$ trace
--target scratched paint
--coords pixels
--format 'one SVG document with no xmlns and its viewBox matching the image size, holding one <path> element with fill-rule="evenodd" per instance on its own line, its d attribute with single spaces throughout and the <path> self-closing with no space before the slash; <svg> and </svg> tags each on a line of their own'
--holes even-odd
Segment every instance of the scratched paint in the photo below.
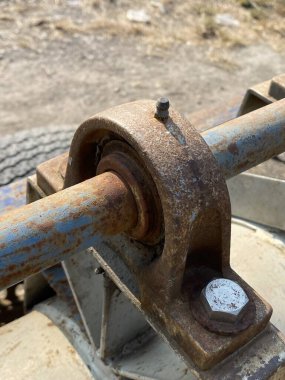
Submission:
<svg viewBox="0 0 285 380">
<path fill-rule="evenodd" d="M 136 221 L 136 208 L 132 195 L 124 183 L 114 173 L 106 173 L 91 179 L 70 188 L 20 208 L 12 211 L 7 215 L 0 216 L 0 288 L 7 287 L 34 273 L 38 272 L 59 262 L 74 252 L 79 252 L 93 245 L 100 234 L 115 234 L 131 228 Z"/>
<path fill-rule="evenodd" d="M 0 188 L 0 215 L 5 213 L 11 210 L 24 205 L 26 202 L 26 179 L 24 179 L 14 183 L 4 186 Z"/>
<path fill-rule="evenodd" d="M 285 151 L 285 99 L 283 99 L 250 113 L 203 132 L 202 136 L 210 148 L 221 168 L 226 178 L 230 178 L 279 154 Z"/>
</svg>

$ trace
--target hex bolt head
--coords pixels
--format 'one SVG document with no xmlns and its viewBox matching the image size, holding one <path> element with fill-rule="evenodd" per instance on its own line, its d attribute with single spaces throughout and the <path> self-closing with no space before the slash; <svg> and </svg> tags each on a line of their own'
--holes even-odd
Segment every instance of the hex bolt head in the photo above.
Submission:
<svg viewBox="0 0 285 380">
<path fill-rule="evenodd" d="M 211 281 L 202 291 L 201 296 L 202 302 L 208 315 L 211 320 L 221 322 L 233 323 L 239 321 L 244 314 L 249 304 L 249 299 L 247 295 L 244 291 L 239 284 L 229 279 L 219 278 Z"/>
<path fill-rule="evenodd" d="M 157 119 L 164 120 L 168 118 L 169 116 L 169 105 L 170 107 L 169 99 L 165 97 L 162 97 L 157 101 L 156 105 L 156 109 L 155 116 Z"/>
</svg>

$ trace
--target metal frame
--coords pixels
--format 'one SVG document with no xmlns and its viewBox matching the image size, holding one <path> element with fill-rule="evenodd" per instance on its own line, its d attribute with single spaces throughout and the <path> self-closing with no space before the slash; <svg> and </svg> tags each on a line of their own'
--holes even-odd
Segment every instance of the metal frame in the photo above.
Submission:
<svg viewBox="0 0 285 380">
<path fill-rule="evenodd" d="M 284 74 L 272 78 L 272 79 L 256 85 L 248 89 L 242 102 L 238 112 L 237 117 L 253 111 L 278 100 L 285 98 L 285 76 Z"/>
<path fill-rule="evenodd" d="M 284 343 L 274 328 L 270 326 L 240 352 L 235 350 L 263 329 L 270 315 L 270 309 L 230 270 L 225 253 L 220 270 L 243 285 L 257 308 L 264 313 L 258 323 L 255 319 L 246 333 L 228 337 L 215 335 L 209 340 L 212 334 L 202 330 L 194 319 L 199 320 L 199 308 L 195 311 L 195 297 L 191 300 L 195 319 L 184 306 L 188 303 L 177 291 L 178 283 L 185 285 L 185 257 L 181 262 L 182 277 L 177 276 L 177 254 L 174 267 L 170 255 L 168 264 L 160 265 L 156 263 L 150 271 L 143 268 L 159 251 L 140 244 L 124 236 L 105 238 L 99 237 L 92 241 L 94 249 L 72 256 L 64 262 L 63 267 L 76 304 L 84 327 L 94 349 L 100 347 L 99 354 L 104 361 L 113 361 L 114 372 L 118 375 L 136 379 L 126 364 L 120 364 L 120 351 L 136 344 L 138 334 L 142 347 L 144 342 L 153 342 L 157 339 L 150 328 L 149 324 L 167 340 L 174 350 L 180 353 L 193 373 L 201 379 L 227 378 L 225 371 L 231 367 L 230 376 L 238 376 L 244 371 L 241 367 L 245 359 L 243 352 L 250 353 L 253 347 L 267 364 L 262 367 L 251 362 L 251 373 L 264 379 L 274 375 L 284 364 Z M 174 241 L 170 244 L 181 244 L 176 238 L 181 231 L 181 222 L 187 232 L 188 220 L 181 217 L 180 209 L 189 209 L 184 214 L 193 216 L 190 227 L 195 226 L 196 219 L 201 229 L 201 220 L 196 217 L 204 211 L 203 228 L 209 216 L 203 208 L 195 210 L 192 205 L 212 202 L 220 204 L 228 197 L 223 188 L 224 184 L 216 165 L 193 129 L 175 112 L 171 110 L 171 122 L 162 124 L 157 120 L 156 132 L 164 131 L 157 140 L 161 143 L 166 128 L 173 138 L 172 152 L 178 152 L 177 160 L 161 161 L 163 149 L 155 143 L 144 158 L 158 191 L 163 210 L 166 231 L 177 223 L 173 215 L 182 219 L 173 230 Z M 218 128 L 204 133 L 203 138 L 211 148 L 226 177 L 230 177 L 260 161 L 284 150 L 284 100 L 246 117 L 223 125 L 224 139 L 219 141 Z M 153 116 L 148 123 L 150 103 L 139 103 L 129 120 L 129 107 L 122 106 L 86 122 L 76 134 L 69 158 L 65 180 L 66 188 L 94 174 L 94 168 L 87 163 L 96 144 L 102 149 L 104 162 L 98 173 L 111 170 L 118 172 L 125 179 L 132 180 L 123 164 L 115 164 L 110 155 L 119 154 L 120 160 L 130 149 L 118 145 L 106 148 L 106 141 L 114 140 L 114 133 L 128 141 L 135 131 L 131 129 L 142 122 L 153 128 Z M 35 200 L 62 188 L 67 156 L 53 160 L 38 169 L 37 177 L 29 180 L 30 200 Z M 172 199 L 173 205 L 169 208 L 169 195 L 174 194 L 173 185 L 181 184 L 175 189 L 193 188 L 197 168 L 188 164 L 192 159 L 198 167 L 200 174 L 196 193 Z M 56 276 L 54 269 L 44 274 L 58 294 L 66 294 L 67 281 L 59 268 L 59 279 L 55 280 Z M 252 142 L 246 143 L 248 126 L 255 127 L 261 149 L 263 142 L 271 140 L 268 148 L 259 153 L 259 148 Z M 150 225 L 144 217 L 139 228 L 133 229 L 134 238 L 147 231 L 147 239 L 157 239 L 157 231 L 149 232 Z M 225 250 L 228 244 L 227 231 L 229 221 L 226 201 L 223 208 L 218 211 L 222 214 Z M 136 140 L 130 139 L 138 152 L 146 152 L 143 145 L 150 132 L 146 129 L 145 135 L 136 136 Z M 219 366 L 205 372 L 205 370 L 227 356 L 232 350 L 236 352 Z M 210 352 L 195 346 L 196 342 L 212 344 Z M 137 155 L 130 154 L 135 165 L 146 166 Z M 136 202 L 151 198 L 154 194 L 142 192 Z M 186 238 L 180 249 L 185 251 L 189 257 L 189 243 Z M 95 128 L 110 131 L 110 135 L 98 135 Z M 207 325 L 207 329 L 218 331 L 224 326 Z M 98 295 L 86 291 L 92 282 Z M 163 166 L 172 174 L 172 179 L 167 181 Z M 169 287 L 169 279 L 178 281 L 173 288 Z M 191 147 L 190 152 L 180 151 L 186 144 Z M 193 157 L 193 151 L 200 144 L 199 154 Z M 210 184 L 212 192 L 200 191 Z M 95 308 L 90 306 L 95 296 L 97 300 Z M 211 164 L 207 170 L 203 166 L 206 161 Z M 158 213 L 160 204 L 153 201 Z M 138 184 L 131 182 L 132 192 Z M 169 144 L 169 135 L 162 146 Z M 194 278 L 189 265 L 191 282 Z M 129 124 L 130 131 L 126 132 L 124 128 Z M 209 224 L 204 232 L 214 227 Z M 212 350 L 219 340 L 221 345 Z M 180 337 L 174 336 L 180 328 Z M 264 346 L 271 347 L 266 353 Z M 100 147 L 100 138 L 105 143 Z M 95 326 L 93 316 L 98 319 Z M 74 301 L 67 297 L 74 307 Z M 211 242 L 210 249 L 216 246 Z M 204 277 L 200 272 L 198 278 Z M 186 286 L 187 292 L 192 289 Z M 175 325 L 176 333 L 172 330 Z M 197 363 L 203 370 L 198 369 Z"/>
<path fill-rule="evenodd" d="M 284 209 L 285 211 L 285 180 L 281 179 L 267 177 L 250 173 L 244 173 L 227 181 L 231 199 L 232 210 L 232 214 L 238 217 L 283 230 L 285 230 Z"/>
<path fill-rule="evenodd" d="M 124 278 L 124 289 L 126 292 L 126 277 L 131 279 L 132 277 L 130 273 L 126 275 L 127 271 L 122 261 L 121 263 L 118 257 L 116 263 L 114 263 L 114 254 L 112 250 L 116 252 L 116 257 L 118 254 L 118 252 L 122 250 L 122 245 L 126 251 L 126 246 L 128 242 L 124 241 L 123 244 L 119 239 L 119 243 L 116 239 L 111 239 L 112 243 L 111 244 L 111 252 L 110 249 L 110 243 L 105 244 L 101 245 L 103 243 L 99 243 L 99 247 L 95 246 L 98 252 L 104 252 L 104 255 L 108 255 L 109 250 L 109 259 L 112 262 L 104 261 L 107 259 L 104 257 L 100 259 L 98 256 L 97 259 L 106 270 L 110 277 L 110 268 L 117 268 L 121 267 L 123 272 Z M 103 344 L 103 348 L 104 349 L 100 350 L 102 357 L 106 359 L 106 349 L 104 348 L 107 343 L 105 342 L 105 338 L 101 336 L 100 339 L 100 343 Z M 78 267 L 79 263 L 75 261 L 75 264 L 70 266 L 74 269 L 74 273 Z M 49 172 L 49 183 L 48 187 L 51 187 L 52 177 L 51 172 Z M 67 272 L 69 280 L 72 282 L 72 277 L 68 272 L 66 265 L 65 264 L 65 269 Z M 137 289 L 136 292 L 139 293 L 138 290 L 139 289 L 138 284 L 133 283 L 132 287 Z M 143 331 L 134 330 L 134 336 L 138 334 L 140 335 Z M 148 319 L 153 326 L 157 327 L 152 319 L 148 317 Z M 129 249 L 133 252 L 128 255 L 131 256 L 134 254 L 134 249 L 132 245 Z M 130 297 L 133 303 L 135 298 L 133 298 L 136 293 L 132 293 Z M 104 324 L 101 320 L 102 326 L 106 327 L 108 324 L 105 320 Z M 106 308 L 103 302 L 101 307 L 104 311 Z M 38 176 L 40 176 L 42 172 L 40 168 L 38 171 Z M 106 295 L 107 299 L 109 299 L 109 302 L 113 302 L 108 298 L 111 296 Z M 78 281 L 80 284 L 80 279 L 75 281 L 78 286 Z M 81 297 L 77 295 L 76 299 L 80 300 Z M 84 315 L 84 313 L 79 305 L 81 310 L 81 314 Z M 110 304 L 107 308 L 107 310 L 111 308 Z M 205 376 L 205 374 L 201 375 L 200 373 L 201 378 Z M 192 362 L 192 368 L 196 368 L 195 367 Z M 103 290 L 106 291 L 106 285 Z M 147 324 L 144 328 L 147 330 Z M 140 306 L 139 302 L 136 307 Z M 188 364 L 189 362 L 189 358 L 187 358 Z M 103 316 L 104 321 L 106 317 Z M 271 115 L 268 112 L 267 115 Z M 254 124 L 258 126 L 258 123 Z M 47 165 L 45 164 L 45 170 Z M 113 276 L 111 280 L 114 280 Z M 112 322 L 110 326 L 113 326 Z M 106 333 L 102 334 L 106 336 Z M 100 121 L 102 124 L 102 119 Z M 279 126 L 277 124 L 277 129 Z M 109 292 L 107 290 L 107 295 Z M 73 288 L 74 290 L 74 283 Z M 114 343 L 113 341 L 110 342 Z M 47 178 L 47 176 L 44 177 Z M 97 345 L 98 348 L 98 342 Z M 273 120 L 273 115 L 272 118 Z M 88 305 L 87 308 L 88 310 Z M 122 342 L 125 343 L 127 342 Z M 110 238 L 109 241 L 110 242 Z"/>
<path fill-rule="evenodd" d="M 95 149 L 90 147 L 92 147 L 92 140 L 94 145 L 95 141 L 96 143 L 96 138 L 94 139 L 93 135 L 95 132 L 95 137 L 96 137 L 96 133 L 98 134 L 98 132 L 96 132 L 96 128 L 94 133 L 93 131 L 94 127 L 93 126 L 94 122 L 92 125 L 93 120 L 88 120 L 88 122 L 82 126 L 81 131 L 83 129 L 84 133 L 83 136 L 79 129 L 74 139 L 76 146 L 75 152 L 73 146 L 71 149 L 70 157 L 69 161 L 72 162 L 72 163 L 78 172 L 82 177 L 77 179 L 78 175 L 76 172 L 71 175 L 67 172 L 67 176 L 65 180 L 65 182 L 69 185 L 78 181 L 79 180 L 84 179 L 84 176 L 86 176 L 86 171 L 88 174 L 88 163 L 77 162 L 76 157 L 80 158 L 79 152 L 85 151 L 85 155 L 89 158 L 90 153 L 86 152 L 86 145 L 80 146 L 83 145 L 79 142 L 82 141 L 85 145 L 85 140 L 87 141 L 89 145 L 87 145 L 88 149 Z M 118 114 L 122 118 L 123 118 L 122 122 L 120 119 L 119 124 L 121 125 L 125 125 L 128 123 L 132 122 L 137 128 L 137 126 L 139 122 L 139 120 L 144 120 L 144 123 L 148 124 L 146 120 L 146 114 L 143 118 L 138 111 L 142 110 L 139 105 L 135 112 L 131 115 L 131 120 L 130 122 L 130 119 L 124 119 L 124 113 L 125 112 L 123 107 L 127 110 L 129 115 L 131 109 L 130 104 L 126 106 L 122 106 L 118 109 L 114 110 L 114 114 L 117 116 Z M 195 360 L 200 360 L 199 365 L 203 367 L 203 366 L 207 365 L 213 365 L 214 361 L 210 361 L 212 360 L 220 360 L 221 358 L 221 352 L 225 352 L 222 355 L 228 354 L 229 351 L 219 351 L 219 347 L 216 355 L 216 359 L 215 358 L 215 354 L 214 356 L 212 351 L 211 355 L 212 359 L 210 360 L 209 361 L 210 355 L 209 357 L 206 351 L 201 350 L 201 349 L 197 351 L 196 358 L 198 357 L 199 358 Z M 275 104 L 274 106 L 270 106 L 266 113 L 267 116 L 265 125 L 267 129 L 269 123 L 275 131 L 274 122 L 278 131 L 278 128 L 282 134 L 283 131 L 282 128 L 280 130 L 280 126 L 277 122 L 276 124 L 276 119 L 274 116 L 276 112 L 276 108 L 277 106 L 278 111 L 277 112 L 282 109 L 282 105 L 281 103 L 277 103 L 275 107 Z M 112 125 L 109 121 L 105 122 L 104 121 L 104 117 L 107 118 L 111 118 L 111 119 L 114 126 L 116 122 L 114 124 L 114 117 L 112 120 L 112 111 L 109 110 L 106 114 L 106 116 L 102 115 L 98 115 L 98 119 L 100 123 L 100 127 L 103 131 L 105 127 L 104 124 L 107 125 L 107 128 L 110 128 L 110 124 L 112 127 Z M 247 117 L 243 118 L 244 122 L 242 125 L 241 121 L 235 122 L 238 127 L 238 131 L 237 135 L 241 140 L 242 141 L 243 136 L 241 132 L 242 131 L 247 131 L 246 127 L 248 126 L 248 120 L 250 121 L 253 119 Z M 256 116 L 256 129 L 262 131 L 259 136 L 259 140 L 263 140 L 262 133 L 266 136 L 266 130 L 263 132 L 262 125 L 261 121 L 263 116 L 262 115 L 265 114 L 265 110 L 264 112 L 260 117 Z M 175 347 L 178 346 L 181 351 L 181 342 L 180 340 L 178 344 L 174 341 L 172 341 L 171 335 L 171 331 L 169 336 L 169 331 L 161 330 L 159 327 L 158 329 L 165 337 L 165 333 L 168 337 L 168 341 Z M 232 336 L 227 342 L 234 341 L 239 344 L 243 344 L 245 339 L 250 339 L 250 335 L 248 329 L 247 331 L 248 335 L 244 335 L 243 339 L 238 338 L 239 339 L 235 339 L 234 340 Z M 228 154 L 233 156 L 237 153 L 232 151 L 232 150 L 228 148 L 229 143 L 227 143 L 223 146 L 220 146 L 221 151 L 225 152 L 225 155 L 227 151 L 229 153 Z M 237 170 L 241 170 L 241 163 L 243 159 L 243 158 L 240 160 L 238 160 L 236 166 L 232 163 L 232 168 L 234 174 Z M 127 264 L 133 266 L 133 269 L 136 273 L 138 266 L 137 268 L 138 263 L 136 262 L 132 263 L 130 257 L 124 259 L 129 262 Z M 52 177 L 50 170 L 49 173 L 49 185 L 43 185 L 49 188 L 50 188 L 52 181 L 53 175 Z M 171 302 L 164 299 L 164 303 L 167 304 L 168 301 L 170 303 L 169 304 L 173 303 L 175 298 L 177 301 L 177 293 L 174 298 L 172 295 Z M 187 333 L 181 334 L 181 336 L 187 336 L 189 339 L 191 336 L 191 332 L 189 332 L 193 329 L 187 330 Z M 213 171 L 213 165 L 210 170 L 213 176 L 217 177 L 218 178 L 217 172 Z M 39 175 L 41 170 L 43 173 L 42 178 L 48 178 L 47 177 L 44 173 L 44 171 L 42 168 L 37 171 Z M 186 360 L 189 360 L 189 356 L 182 351 L 182 354 Z M 167 326 L 172 326 L 174 322 L 173 318 L 171 321 L 167 322 Z M 118 132 L 117 126 L 119 122 L 117 122 L 116 126 L 111 128 L 115 128 L 111 132 Z M 231 134 L 233 129 L 232 123 L 228 123 L 229 125 L 229 132 L 231 129 Z M 264 315 L 267 315 L 267 319 L 270 314 L 270 309 L 267 309 L 267 310 Z M 269 151 L 262 152 L 262 154 L 267 154 L 271 155 L 274 153 Z M 227 271 L 227 276 L 234 276 L 234 274 L 228 270 Z M 190 131 L 191 129 L 188 125 L 184 130 L 184 136 L 185 134 L 185 130 Z M 186 314 L 188 314 L 187 318 L 189 323 L 190 319 L 189 313 L 186 312 L 186 308 L 185 311 L 186 313 L 184 319 L 186 316 Z M 209 157 L 207 160 L 203 159 L 201 161 L 206 162 L 207 162 L 208 165 L 210 161 Z M 213 132 L 211 136 L 214 136 L 213 140 L 216 141 L 215 134 L 217 132 Z M 106 138 L 104 134 L 104 142 L 105 142 L 111 139 L 110 138 Z M 191 138 L 188 139 L 196 142 L 197 145 L 197 139 Z M 184 183 L 187 176 L 187 175 L 184 174 L 183 179 Z M 134 122 L 134 114 L 138 115 L 136 120 Z M 164 131 L 165 126 L 160 123 L 159 126 L 163 128 Z M 184 208 L 186 204 L 186 199 L 184 199 L 183 206 Z M 227 132 L 227 127 L 224 126 L 223 131 Z M 160 279 L 159 288 L 160 286 L 163 281 L 161 277 Z M 153 298 L 152 296 L 148 295 L 145 299 Z M 77 170 L 84 167 L 84 172 Z M 182 331 L 186 329 L 187 328 L 185 325 L 182 327 Z M 159 161 L 157 159 L 152 159 L 151 162 Z M 259 328 L 261 328 L 262 329 L 264 325 L 261 323 Z M 226 264 L 224 264 L 224 269 L 222 270 L 226 271 Z M 73 182 L 70 182 L 70 180 L 68 176 L 70 176 L 71 177 Z M 144 137 L 143 140 L 145 141 L 150 140 Z M 180 320 L 184 320 L 182 316 L 179 316 Z M 223 337 L 223 347 L 225 347 L 224 343 L 225 339 Z M 174 167 L 176 166 L 177 168 L 178 163 L 174 163 Z M 256 330 L 253 329 L 253 334 L 256 334 Z M 209 225 L 205 230 L 209 230 L 210 229 Z M 194 316 L 199 319 L 199 314 Z M 143 107 L 143 111 L 148 108 L 145 105 L 145 109 Z M 148 127 L 147 131 L 151 133 L 152 133 Z M 189 189 L 192 185 L 193 188 L 193 182 L 190 186 L 190 182 L 189 185 Z M 152 311 L 148 311 L 149 315 L 151 315 Z M 169 315 L 169 311 L 167 311 L 165 315 Z M 247 316 L 246 320 L 250 322 L 250 320 Z M 199 160 L 196 156 L 196 162 L 198 162 Z M 173 226 L 174 222 L 171 222 L 170 225 Z M 179 162 L 182 161 L 180 156 L 179 158 Z M 224 215 L 223 220 L 226 220 L 226 217 Z M 169 275 L 166 275 L 165 278 L 169 278 Z M 141 282 L 138 286 L 142 289 L 141 286 Z M 250 288 L 247 288 L 247 291 L 250 292 Z M 221 199 L 225 199 L 224 194 Z M 193 347 L 192 342 L 189 347 Z M 208 195 L 207 202 L 209 202 L 209 197 Z M 190 207 L 191 208 L 193 213 L 193 208 L 191 205 Z M 213 325 L 209 328 L 214 329 Z M 154 123 L 152 119 L 151 121 L 152 125 Z M 266 318 L 265 318 L 263 323 L 265 322 L 266 324 Z M 177 138 L 177 135 L 173 134 L 175 135 L 173 136 Z M 240 281 L 236 276 L 235 278 L 239 281 Z M 162 294 L 160 292 L 160 300 Z M 191 351 L 192 350 L 189 348 L 186 349 Z M 150 278 L 147 282 L 145 283 L 150 282 Z M 175 285 L 174 288 L 177 288 L 177 285 Z M 180 126 L 182 122 L 180 119 Z M 179 141 L 179 137 L 177 142 L 182 143 L 180 142 Z M 246 157 L 246 155 L 244 152 L 244 157 Z M 47 165 L 48 164 L 45 164 L 45 169 Z M 218 341 L 215 341 L 215 346 L 217 342 Z M 143 126 L 142 128 L 139 130 L 143 130 Z M 44 183 L 42 179 L 41 178 L 42 183 Z M 58 180 L 56 180 L 57 182 L 57 186 L 58 184 Z M 199 154 L 202 150 L 201 148 Z M 175 265 L 177 268 L 177 263 Z M 155 322 L 151 323 L 155 324 L 156 320 Z M 193 357 L 193 352 L 192 354 L 192 359 Z M 156 133 L 159 130 L 157 129 Z M 169 136 L 166 137 L 169 139 Z M 146 148 L 143 150 L 146 151 Z M 259 308 L 262 305 L 260 304 Z M 272 112 L 271 114 L 271 110 L 272 108 Z M 279 149 L 281 148 L 277 148 L 277 150 Z M 62 165 L 58 166 L 62 167 Z M 196 202 L 194 203 L 198 203 L 200 202 Z M 183 271 L 180 273 L 183 273 L 184 269 Z M 192 308 L 193 310 L 196 308 Z M 136 148 L 140 149 L 139 147 Z M 177 231 L 176 236 L 178 233 Z M 191 326 L 191 322 L 190 325 L 188 326 Z M 176 138 L 175 141 L 177 141 Z M 248 165 L 248 163 L 245 164 Z M 187 246 L 189 246 L 188 243 Z M 144 251 L 147 252 L 147 250 Z M 230 350 L 229 347 L 228 350 Z M 282 116 L 282 111 L 281 114 Z M 173 115 L 172 118 L 173 120 Z M 96 120 L 95 123 L 96 125 Z M 276 148 L 276 143 L 275 146 Z M 160 167 L 162 166 L 161 164 Z M 236 168 L 238 169 L 233 169 Z M 212 185 L 213 187 L 213 182 Z M 205 193 L 204 196 L 205 198 Z M 220 203 L 219 201 L 218 204 Z M 256 303 L 255 306 L 257 305 Z M 202 338 L 205 339 L 207 338 Z M 220 359 L 217 358 L 219 357 Z M 203 361 L 202 360 L 203 357 Z"/>
</svg>

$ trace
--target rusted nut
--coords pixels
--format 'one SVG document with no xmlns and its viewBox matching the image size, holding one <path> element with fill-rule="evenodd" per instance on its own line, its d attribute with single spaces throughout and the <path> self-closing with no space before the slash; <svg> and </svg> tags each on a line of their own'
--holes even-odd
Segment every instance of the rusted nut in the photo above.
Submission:
<svg viewBox="0 0 285 380">
<path fill-rule="evenodd" d="M 169 99 L 165 97 L 162 97 L 157 101 L 156 106 L 156 111 L 155 116 L 157 119 L 164 120 L 168 118 L 169 116 L 169 105 L 170 107 Z"/>
<path fill-rule="evenodd" d="M 249 299 L 247 295 L 238 283 L 235 282 L 228 279 L 220 278 L 212 281 L 202 290 L 201 297 L 204 306 L 207 312 L 210 319 L 216 321 L 232 323 L 239 321 L 241 319 L 245 312 L 249 303 Z"/>
</svg>

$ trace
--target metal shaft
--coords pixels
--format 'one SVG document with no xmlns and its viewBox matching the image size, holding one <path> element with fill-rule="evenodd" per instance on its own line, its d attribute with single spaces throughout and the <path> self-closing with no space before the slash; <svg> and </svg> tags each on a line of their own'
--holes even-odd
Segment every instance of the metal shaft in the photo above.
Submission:
<svg viewBox="0 0 285 380">
<path fill-rule="evenodd" d="M 93 245 L 100 234 L 114 234 L 126 231 L 135 226 L 137 219 L 137 211 L 134 199 L 128 187 L 114 173 L 108 172 L 43 199 L 20 208 L 0 217 L 0 289 L 11 285 L 34 273 L 38 272 L 63 260 L 71 253 L 85 249 Z M 215 156 L 226 178 L 234 176 L 280 153 L 285 151 L 285 100 L 281 100 L 263 108 L 228 122 L 202 133 L 202 136 Z"/>
<path fill-rule="evenodd" d="M 201 134 L 203 138 L 210 148 L 221 168 L 226 179 L 228 179 L 265 161 L 285 151 L 285 98 L 269 105 L 213 128 L 206 131 Z"/>
<path fill-rule="evenodd" d="M 55 264 L 67 258 L 69 254 L 81 251 L 93 245 L 100 234 L 115 234 L 128 230 L 136 224 L 137 214 L 135 202 L 129 189 L 116 174 L 108 172 L 35 202 L 12 211 L 0 217 L 0 289 L 10 286 L 29 276 Z"/>
</svg>

